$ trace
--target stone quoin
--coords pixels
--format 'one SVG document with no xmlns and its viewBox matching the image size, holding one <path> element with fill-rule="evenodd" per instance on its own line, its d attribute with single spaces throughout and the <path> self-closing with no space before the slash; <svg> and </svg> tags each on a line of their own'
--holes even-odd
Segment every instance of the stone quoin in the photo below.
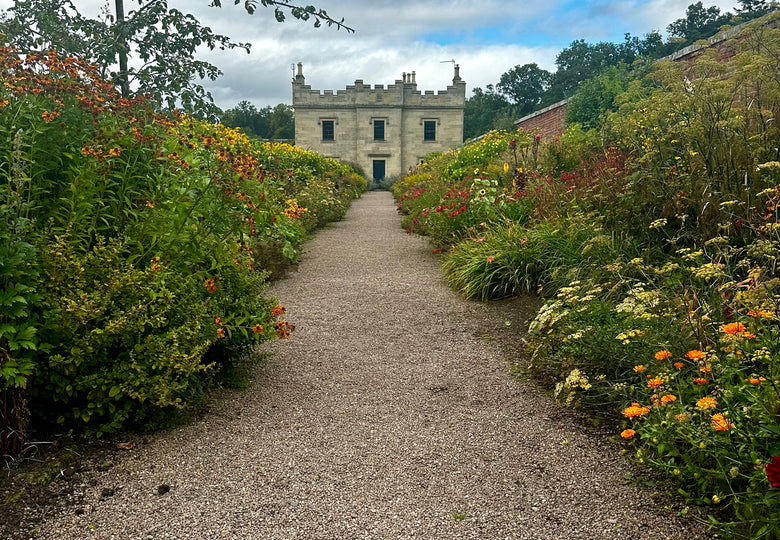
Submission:
<svg viewBox="0 0 780 540">
<path fill-rule="evenodd" d="M 462 144 L 466 84 L 460 77 L 459 66 L 455 64 L 452 85 L 439 92 L 417 90 L 416 72 L 403 73 L 402 78 L 386 88 L 382 85 L 366 85 L 360 80 L 335 93 L 331 90 L 313 90 L 305 82 L 302 63 L 297 63 L 297 73 L 292 82 L 296 145 L 342 161 L 356 164 L 364 170 L 368 176 L 377 180 L 387 177 L 397 177 L 419 164 L 424 156 L 432 152 L 443 152 Z"/>
</svg>

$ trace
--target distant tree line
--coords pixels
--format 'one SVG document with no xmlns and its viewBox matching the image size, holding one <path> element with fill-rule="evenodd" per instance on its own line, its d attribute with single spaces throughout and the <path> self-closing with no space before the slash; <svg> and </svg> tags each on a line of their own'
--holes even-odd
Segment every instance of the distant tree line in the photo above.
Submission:
<svg viewBox="0 0 780 540">
<path fill-rule="evenodd" d="M 623 90 L 629 79 L 628 70 L 637 60 L 661 58 L 697 41 L 712 36 L 724 25 L 735 25 L 764 15 L 777 8 L 777 4 L 768 0 L 741 0 L 735 14 L 728 12 L 723 13 L 715 6 L 705 8 L 701 1 L 688 6 L 685 17 L 672 22 L 666 29 L 669 36 L 665 41 L 660 32 L 654 30 L 640 38 L 626 33 L 623 43 L 600 42 L 593 44 L 577 39 L 556 56 L 556 71 L 552 73 L 533 63 L 515 66 L 503 74 L 495 85 L 489 83 L 484 89 L 477 87 L 466 103 L 464 117 L 464 138 L 469 139 L 493 129 L 505 129 L 511 127 L 514 120 L 571 96 L 585 83 L 603 74 L 588 92 L 593 102 L 600 94 L 602 101 Z M 594 102 L 588 106 L 597 107 L 603 106 Z M 582 119 L 566 119 L 583 123 Z"/>
<path fill-rule="evenodd" d="M 257 109 L 250 101 L 242 100 L 233 108 L 224 111 L 220 117 L 221 123 L 227 127 L 239 128 L 249 136 L 264 139 L 294 139 L 294 121 L 293 108 L 285 104 L 279 104 L 274 107 L 268 106 Z"/>
</svg>

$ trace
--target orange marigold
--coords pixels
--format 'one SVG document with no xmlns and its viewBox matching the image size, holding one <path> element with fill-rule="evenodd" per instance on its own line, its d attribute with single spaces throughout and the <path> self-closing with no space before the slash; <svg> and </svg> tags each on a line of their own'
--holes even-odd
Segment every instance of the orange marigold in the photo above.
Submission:
<svg viewBox="0 0 780 540">
<path fill-rule="evenodd" d="M 655 353 L 655 359 L 659 361 L 665 360 L 671 357 L 672 355 L 671 351 L 666 350 L 662 350 Z"/>
<path fill-rule="evenodd" d="M 681 370 L 684 364 L 681 362 L 675 362 L 674 365 L 675 368 L 679 370 L 680 368 Z"/>
<path fill-rule="evenodd" d="M 262 333 L 264 329 L 262 325 L 258 324 L 256 324 L 252 329 L 252 331 L 256 334 Z"/>
<path fill-rule="evenodd" d="M 717 404 L 717 399 L 710 397 L 703 397 L 697 401 L 696 407 L 701 410 L 705 410 L 707 409 L 714 408 Z"/>
<path fill-rule="evenodd" d="M 719 413 L 713 415 L 711 420 L 713 428 L 717 431 L 727 431 L 735 426 L 729 421 L 723 414 Z"/>
<path fill-rule="evenodd" d="M 702 359 L 707 355 L 702 351 L 694 349 L 695 350 L 690 350 L 685 356 L 691 360 L 695 360 L 694 361 Z"/>
<path fill-rule="evenodd" d="M 740 322 L 735 322 L 727 324 L 721 328 L 721 332 L 722 331 L 727 334 L 734 334 L 741 333 L 745 331 L 745 326 Z"/>
<path fill-rule="evenodd" d="M 773 312 L 760 309 L 758 310 L 749 310 L 747 314 L 752 317 L 763 318 L 769 318 L 774 316 Z"/>
<path fill-rule="evenodd" d="M 620 435 L 622 438 L 627 439 L 632 437 L 637 433 L 633 430 L 631 429 L 627 429 L 623 431 L 622 431 Z"/>
<path fill-rule="evenodd" d="M 638 416 L 641 416 L 650 412 L 650 408 L 642 406 L 637 403 L 633 403 L 623 411 L 623 415 L 627 417 L 632 419 Z"/>
<path fill-rule="evenodd" d="M 642 373 L 646 370 L 645 366 L 640 364 L 641 365 L 634 366 L 633 370 L 638 373 Z"/>
<path fill-rule="evenodd" d="M 271 309 L 271 315 L 274 317 L 278 317 L 286 313 L 285 307 L 282 305 L 278 305 Z"/>
<path fill-rule="evenodd" d="M 707 379 L 703 378 L 695 378 L 694 377 L 693 382 L 700 385 L 705 385 L 709 383 L 709 382 Z"/>
<path fill-rule="evenodd" d="M 647 386 L 650 388 L 656 388 L 663 385 L 664 383 L 663 379 L 659 377 L 654 377 L 656 378 L 652 378 L 647 381 Z"/>
<path fill-rule="evenodd" d="M 670 394 L 662 396 L 660 401 L 664 404 L 673 402 L 677 400 L 677 397 L 673 395 Z"/>
</svg>

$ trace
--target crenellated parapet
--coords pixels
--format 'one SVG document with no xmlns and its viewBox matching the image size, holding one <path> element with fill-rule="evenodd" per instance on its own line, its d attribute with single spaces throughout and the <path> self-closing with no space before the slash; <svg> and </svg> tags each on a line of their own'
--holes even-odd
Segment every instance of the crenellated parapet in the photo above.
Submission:
<svg viewBox="0 0 780 540">
<path fill-rule="evenodd" d="M 417 89 L 416 72 L 402 74 L 402 78 L 389 85 L 368 85 L 359 79 L 342 90 L 313 90 L 310 85 L 305 84 L 305 79 L 302 73 L 302 64 L 298 63 L 298 73 L 293 81 L 293 105 L 297 108 L 335 108 L 372 107 L 450 107 L 463 108 L 465 101 L 465 83 L 457 76 L 447 88 L 436 92 L 429 90 L 422 92 Z"/>
</svg>

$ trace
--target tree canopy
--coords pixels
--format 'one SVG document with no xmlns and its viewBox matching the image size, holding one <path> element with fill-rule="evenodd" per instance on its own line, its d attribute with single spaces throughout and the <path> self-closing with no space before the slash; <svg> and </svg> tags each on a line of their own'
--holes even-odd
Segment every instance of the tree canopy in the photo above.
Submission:
<svg viewBox="0 0 780 540">
<path fill-rule="evenodd" d="M 149 94 L 155 97 L 163 107 L 172 108 L 179 107 L 195 115 L 214 117 L 218 112 L 211 95 L 198 81 L 206 79 L 214 80 L 222 74 L 217 66 L 196 57 L 198 49 L 204 46 L 210 49 L 238 49 L 249 52 L 251 44 L 234 42 L 227 36 L 215 33 L 192 15 L 169 7 L 167 0 L 135 0 L 134 8 L 125 13 L 125 0 L 115 0 L 113 13 L 106 7 L 98 18 L 89 18 L 82 15 L 71 0 L 16 0 L 13 6 L 0 15 L 0 37 L 21 52 L 56 50 L 62 54 L 76 56 L 98 66 L 103 77 L 115 83 L 125 97 L 140 94 Z M 323 10 L 310 6 L 300 6 L 281 0 L 233 0 L 234 5 L 242 4 L 247 13 L 252 14 L 260 6 L 274 9 L 276 21 L 284 22 L 287 13 L 300 20 L 313 20 L 315 28 L 324 24 L 351 32 L 352 28 L 332 18 Z M 221 0 L 214 0 L 208 5 L 221 8 Z"/>
</svg>

